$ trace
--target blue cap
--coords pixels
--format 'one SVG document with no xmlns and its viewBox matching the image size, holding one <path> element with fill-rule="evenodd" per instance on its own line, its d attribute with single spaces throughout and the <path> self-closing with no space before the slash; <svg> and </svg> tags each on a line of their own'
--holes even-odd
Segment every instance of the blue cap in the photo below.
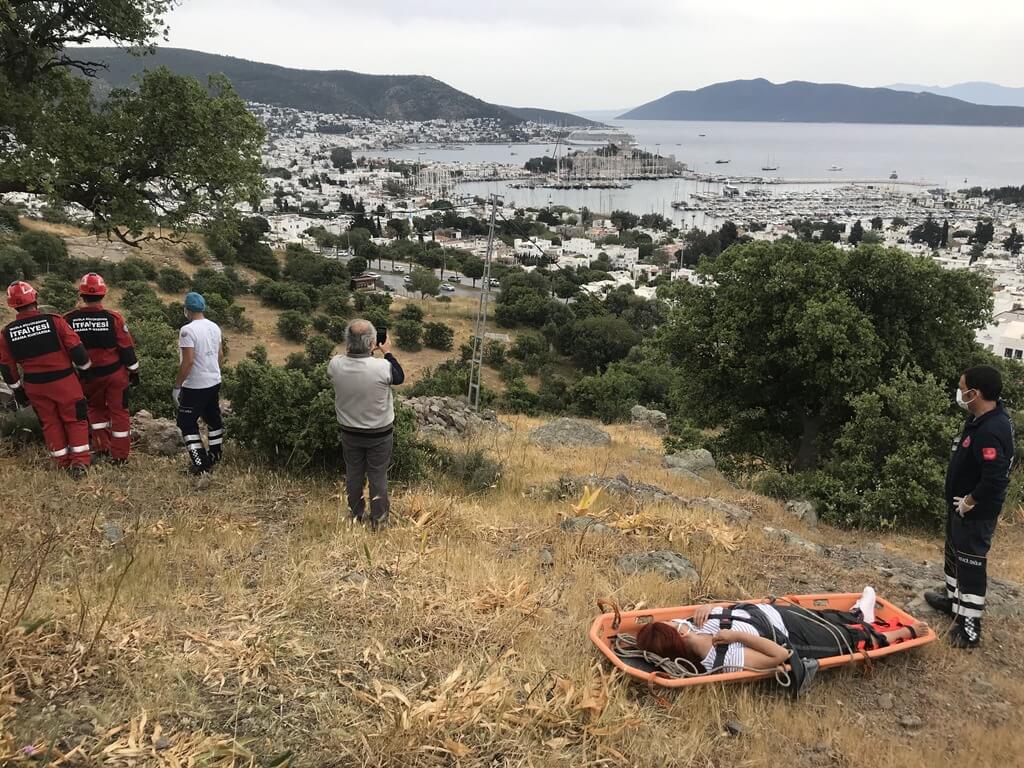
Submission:
<svg viewBox="0 0 1024 768">
<path fill-rule="evenodd" d="M 190 312 L 205 312 L 206 308 L 206 304 L 205 300 L 201 294 L 194 292 L 190 292 L 185 295 L 184 303 L 185 309 Z"/>
</svg>

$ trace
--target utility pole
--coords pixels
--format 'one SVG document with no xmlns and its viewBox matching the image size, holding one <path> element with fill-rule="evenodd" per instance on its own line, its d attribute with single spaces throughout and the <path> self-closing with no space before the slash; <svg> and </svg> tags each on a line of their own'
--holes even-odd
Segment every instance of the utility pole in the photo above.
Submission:
<svg viewBox="0 0 1024 768">
<path fill-rule="evenodd" d="M 488 310 L 490 298 L 490 270 L 492 261 L 495 237 L 498 198 L 497 194 L 492 194 L 490 199 L 491 209 L 489 220 L 489 228 L 480 296 L 474 332 L 472 340 L 473 346 L 468 396 L 470 406 L 475 410 L 479 410 L 482 381 L 482 362 Z"/>
</svg>

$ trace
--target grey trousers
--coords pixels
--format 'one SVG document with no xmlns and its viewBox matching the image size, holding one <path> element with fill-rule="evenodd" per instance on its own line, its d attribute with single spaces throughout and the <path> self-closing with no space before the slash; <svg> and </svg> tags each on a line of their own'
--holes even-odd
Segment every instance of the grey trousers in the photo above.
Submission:
<svg viewBox="0 0 1024 768">
<path fill-rule="evenodd" d="M 346 486 L 348 503 L 352 516 L 357 520 L 362 520 L 365 514 L 366 504 L 364 496 L 364 484 L 368 479 L 370 494 L 370 522 L 376 526 L 386 522 L 389 512 L 389 502 L 387 484 L 387 474 L 390 464 L 393 446 L 393 432 L 383 436 L 354 434 L 342 431 L 343 456 L 346 468 Z"/>
</svg>

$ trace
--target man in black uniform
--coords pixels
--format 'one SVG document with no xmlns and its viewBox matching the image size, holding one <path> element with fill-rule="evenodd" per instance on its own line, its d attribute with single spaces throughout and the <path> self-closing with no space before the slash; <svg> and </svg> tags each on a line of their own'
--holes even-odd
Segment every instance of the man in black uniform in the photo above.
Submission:
<svg viewBox="0 0 1024 768">
<path fill-rule="evenodd" d="M 1006 494 L 1014 452 L 1014 427 L 1001 399 L 1002 379 L 998 370 L 988 366 L 977 366 L 967 370 L 960 379 L 956 396 L 957 404 L 969 413 L 962 433 L 955 439 L 946 479 L 947 522 L 945 548 L 945 589 L 925 593 L 926 602 L 935 609 L 956 617 L 949 638 L 955 648 L 972 648 L 979 645 L 987 585 L 987 555 Z"/>
</svg>

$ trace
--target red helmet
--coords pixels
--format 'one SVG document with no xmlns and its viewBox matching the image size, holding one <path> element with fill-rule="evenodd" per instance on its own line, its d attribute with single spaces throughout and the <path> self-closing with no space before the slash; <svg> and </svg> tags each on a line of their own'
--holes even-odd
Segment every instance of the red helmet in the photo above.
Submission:
<svg viewBox="0 0 1024 768">
<path fill-rule="evenodd" d="M 99 274 L 93 273 L 88 273 L 81 278 L 78 291 L 80 295 L 102 297 L 106 295 L 107 289 L 104 279 Z"/>
<path fill-rule="evenodd" d="M 24 281 L 15 281 L 10 284 L 7 290 L 7 300 L 8 306 L 17 309 L 33 304 L 37 302 L 37 293 L 30 284 Z"/>
</svg>

